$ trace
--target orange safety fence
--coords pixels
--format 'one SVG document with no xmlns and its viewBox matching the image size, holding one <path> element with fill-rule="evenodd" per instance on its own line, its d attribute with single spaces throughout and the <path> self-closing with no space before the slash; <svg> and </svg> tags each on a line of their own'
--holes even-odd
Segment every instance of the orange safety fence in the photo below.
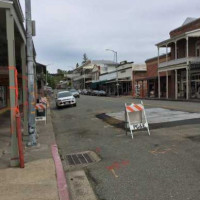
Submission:
<svg viewBox="0 0 200 200">
<path fill-rule="evenodd" d="M 18 73 L 16 67 L 12 66 L 8 67 L 9 70 L 14 70 L 14 78 L 15 86 L 10 86 L 9 89 L 14 89 L 15 91 L 15 107 L 10 109 L 14 110 L 14 117 L 16 117 L 16 128 L 17 132 L 18 146 L 19 155 L 20 167 L 23 168 L 24 168 L 24 161 L 23 144 L 22 140 L 21 125 L 21 118 L 20 113 L 18 100 L 19 96 L 18 85 Z M 11 133 L 13 133 L 13 128 L 11 124 Z"/>
</svg>

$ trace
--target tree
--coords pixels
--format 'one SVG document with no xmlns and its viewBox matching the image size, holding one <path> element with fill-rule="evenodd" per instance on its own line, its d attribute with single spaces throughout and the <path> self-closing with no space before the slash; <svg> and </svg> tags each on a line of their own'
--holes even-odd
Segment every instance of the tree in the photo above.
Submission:
<svg viewBox="0 0 200 200">
<path fill-rule="evenodd" d="M 68 72 L 65 70 L 57 69 L 57 74 L 66 74 Z"/>
<path fill-rule="evenodd" d="M 88 60 L 87 54 L 85 52 L 83 55 L 83 59 L 82 64 L 86 63 Z"/>
<path fill-rule="evenodd" d="M 80 67 L 79 66 L 78 62 L 76 65 L 76 68 Z"/>
</svg>

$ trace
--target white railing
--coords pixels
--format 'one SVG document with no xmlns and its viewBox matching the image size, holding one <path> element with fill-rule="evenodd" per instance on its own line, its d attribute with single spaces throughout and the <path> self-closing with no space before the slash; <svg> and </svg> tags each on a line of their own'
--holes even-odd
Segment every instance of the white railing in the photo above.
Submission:
<svg viewBox="0 0 200 200">
<path fill-rule="evenodd" d="M 166 62 L 161 63 L 159 64 L 159 68 L 163 68 L 164 67 L 176 65 L 184 63 L 187 63 L 187 58 L 185 58 L 187 57 L 178 59 L 172 60 L 170 60 Z M 200 62 L 200 57 L 189 57 L 188 60 L 190 62 L 194 62 L 192 63 L 199 62 Z"/>
<path fill-rule="evenodd" d="M 86 78 L 84 79 L 88 78 L 92 78 L 92 74 L 85 74 L 81 75 L 73 79 L 75 81 L 80 80 Z"/>
<path fill-rule="evenodd" d="M 182 58 L 174 60 L 170 60 L 166 62 L 164 62 L 159 64 L 159 68 L 165 67 L 173 65 L 181 64 L 182 63 L 186 63 L 187 62 L 187 58 Z"/>
</svg>

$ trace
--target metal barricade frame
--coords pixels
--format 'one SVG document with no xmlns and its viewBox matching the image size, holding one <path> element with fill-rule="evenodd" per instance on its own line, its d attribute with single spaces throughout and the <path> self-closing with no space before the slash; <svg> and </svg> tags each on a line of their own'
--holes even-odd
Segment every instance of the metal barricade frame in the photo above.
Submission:
<svg viewBox="0 0 200 200">
<path fill-rule="evenodd" d="M 125 102 L 125 126 L 126 136 L 128 132 L 127 129 L 128 131 L 128 127 L 130 130 L 131 136 L 133 140 L 133 131 L 145 128 L 147 129 L 149 136 L 150 134 L 149 125 L 147 119 L 145 109 L 142 101 L 141 100 L 141 104 L 136 104 L 132 103 L 131 105 L 127 105 Z M 135 121 L 133 121 L 133 119 L 135 116 Z M 144 120 L 143 118 L 144 115 Z"/>
</svg>

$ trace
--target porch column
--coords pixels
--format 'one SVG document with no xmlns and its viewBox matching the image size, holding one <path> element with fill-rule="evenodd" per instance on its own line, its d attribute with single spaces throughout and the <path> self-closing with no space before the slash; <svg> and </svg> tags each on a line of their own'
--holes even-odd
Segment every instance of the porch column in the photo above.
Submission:
<svg viewBox="0 0 200 200">
<path fill-rule="evenodd" d="M 175 41 L 175 61 L 177 58 L 177 41 Z"/>
<path fill-rule="evenodd" d="M 160 75 L 158 71 L 158 97 L 160 100 Z M 159 67 L 160 62 L 159 57 L 159 45 L 158 48 L 158 62 L 157 60 L 158 64 L 158 69 Z"/>
<path fill-rule="evenodd" d="M 158 96 L 159 100 L 161 95 L 160 94 L 160 73 L 158 71 Z"/>
<path fill-rule="evenodd" d="M 168 60 L 168 46 L 166 44 L 166 63 Z"/>
<path fill-rule="evenodd" d="M 178 95 L 177 96 L 178 90 L 177 85 L 178 87 L 177 82 L 177 70 L 175 70 L 175 99 L 177 99 Z"/>
<path fill-rule="evenodd" d="M 188 42 L 188 37 L 186 37 L 186 52 L 187 64 L 190 64 L 188 62 L 189 52 L 188 47 L 189 49 L 188 45 L 189 47 Z"/>
<path fill-rule="evenodd" d="M 142 82 L 142 98 L 144 98 L 144 90 L 143 79 Z"/>
<path fill-rule="evenodd" d="M 28 102 L 27 95 L 28 90 L 27 83 L 27 78 L 28 80 L 27 74 L 26 57 L 26 48 L 24 43 L 22 43 L 21 46 L 21 56 L 22 72 L 22 81 L 23 97 L 23 111 L 24 121 L 23 119 L 24 126 L 23 124 L 24 128 L 24 135 L 28 136 L 29 135 L 28 130 L 28 108 L 27 110 L 28 106 Z"/>
<path fill-rule="evenodd" d="M 166 71 L 166 97 L 168 100 L 168 71 Z"/>
<path fill-rule="evenodd" d="M 160 62 L 159 57 L 159 45 L 158 47 L 158 69 L 159 67 Z"/>
<path fill-rule="evenodd" d="M 189 79 L 188 66 L 186 69 L 186 98 L 188 101 L 189 97 Z"/>
<path fill-rule="evenodd" d="M 9 73 L 9 77 L 10 97 L 10 116 L 11 136 L 11 156 L 10 165 L 13 167 L 19 166 L 18 143 L 17 140 L 16 124 L 15 111 L 16 102 L 15 101 L 16 97 L 15 90 L 13 89 L 15 86 L 15 73 L 13 68 L 16 67 L 15 54 L 15 45 L 14 26 L 14 20 L 10 10 L 6 10 L 6 25 L 7 35 L 8 57 Z"/>
</svg>

